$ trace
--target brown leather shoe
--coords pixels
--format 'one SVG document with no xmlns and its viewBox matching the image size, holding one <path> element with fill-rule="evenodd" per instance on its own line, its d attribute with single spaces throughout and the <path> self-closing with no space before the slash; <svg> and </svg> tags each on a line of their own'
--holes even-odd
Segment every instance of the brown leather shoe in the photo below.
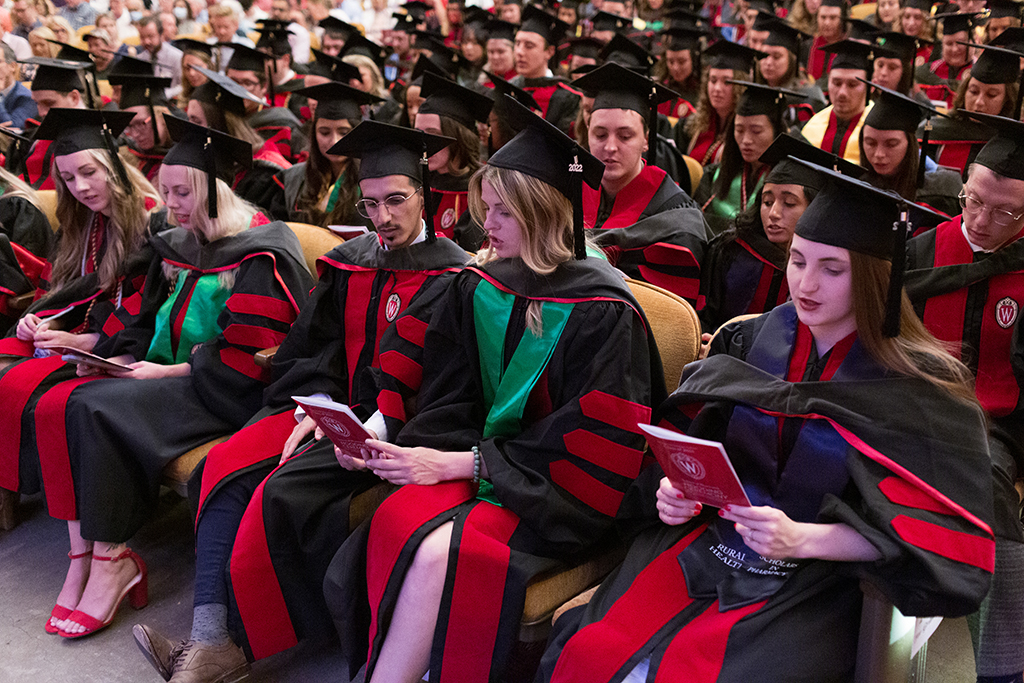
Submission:
<svg viewBox="0 0 1024 683">
<path fill-rule="evenodd" d="M 163 636 L 155 630 L 145 625 L 137 624 L 132 628 L 135 641 L 140 650 L 149 662 L 166 682 L 170 679 L 175 655 L 184 648 L 185 641 L 174 643 Z"/>
<path fill-rule="evenodd" d="M 187 641 L 176 655 L 173 662 L 170 683 L 235 683 L 248 677 L 250 666 L 241 648 L 230 642 L 220 647 L 194 641 Z"/>
<path fill-rule="evenodd" d="M 21 495 L 17 492 L 0 488 L 0 530 L 9 531 L 13 530 L 18 524 L 16 514 Z"/>
</svg>

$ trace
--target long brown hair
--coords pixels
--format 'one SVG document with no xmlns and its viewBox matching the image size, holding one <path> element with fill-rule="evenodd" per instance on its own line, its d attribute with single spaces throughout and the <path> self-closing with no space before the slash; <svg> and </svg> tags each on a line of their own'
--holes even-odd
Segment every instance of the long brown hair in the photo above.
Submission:
<svg viewBox="0 0 1024 683">
<path fill-rule="evenodd" d="M 442 136 L 454 138 L 455 142 L 449 148 L 449 160 L 446 174 L 457 177 L 473 174 L 481 167 L 479 135 L 475 129 L 470 129 L 447 116 L 439 115 Z"/>
<path fill-rule="evenodd" d="M 888 176 L 882 176 L 875 172 L 865 152 L 864 145 L 864 126 L 862 126 L 859 135 L 859 145 L 861 165 L 869 171 L 869 176 L 866 180 L 876 187 L 882 189 L 893 190 L 906 199 L 912 201 L 916 198 L 919 163 L 919 145 L 916 135 L 903 131 L 907 140 L 907 149 L 904 157 L 895 171 Z"/>
<path fill-rule="evenodd" d="M 304 214 L 305 222 L 315 225 L 362 225 L 366 221 L 356 212 L 355 203 L 360 198 L 358 164 L 357 160 L 349 158 L 342 171 L 344 177 L 333 211 L 327 212 L 319 208 L 324 198 L 332 189 L 338 178 L 334 173 L 331 161 L 321 153 L 315 134 L 317 124 L 321 118 L 314 114 L 308 160 L 305 165 L 305 183 L 297 199 L 300 211 Z M 360 124 L 360 119 L 346 119 L 353 128 Z"/>
<path fill-rule="evenodd" d="M 149 212 L 146 208 L 146 198 L 159 204 L 160 200 L 156 191 L 140 172 L 129 163 L 122 162 L 133 190 L 131 194 L 122 186 L 108 153 L 100 150 L 87 150 L 92 160 L 105 171 L 107 188 L 110 195 L 111 215 L 106 224 L 106 248 L 97 270 L 100 287 L 105 291 L 111 291 L 116 286 L 119 271 L 125 260 L 146 241 L 149 224 Z M 93 221 L 93 212 L 74 198 L 57 169 L 55 157 L 52 163 L 50 175 L 54 180 L 57 196 L 56 216 L 61 229 L 61 237 L 57 253 L 53 259 L 52 283 L 55 291 L 79 276 L 81 264 L 86 250 L 85 239 Z"/>
<path fill-rule="evenodd" d="M 716 113 L 710 102 L 708 94 L 708 85 L 710 68 L 703 68 L 701 77 L 698 103 L 693 114 L 686 118 L 684 130 L 692 143 L 702 133 L 710 127 Z M 723 122 L 722 135 L 731 135 L 732 128 L 731 124 L 739 98 L 742 89 L 734 86 L 733 91 L 732 113 L 727 121 Z M 746 81 L 749 77 L 747 74 L 737 70 L 733 70 L 732 80 Z"/>
<path fill-rule="evenodd" d="M 1019 91 L 1019 83 L 1015 81 L 1004 83 L 1005 92 L 1004 99 L 999 115 L 1005 117 L 1013 118 L 1013 111 Z M 954 98 L 952 105 L 952 111 L 963 111 L 965 107 L 965 103 L 966 93 L 970 84 L 974 79 L 970 75 L 961 81 Z"/>
<path fill-rule="evenodd" d="M 859 339 L 872 358 L 885 368 L 896 373 L 925 380 L 945 390 L 957 398 L 977 405 L 970 370 L 950 354 L 949 350 L 927 330 L 916 314 L 905 292 L 901 295 L 900 334 L 894 338 L 886 337 L 882 331 L 886 305 L 891 265 L 888 261 L 850 250 L 852 291 L 854 312 Z"/>
<path fill-rule="evenodd" d="M 195 100 L 203 110 L 207 127 L 222 132 L 249 143 L 253 146 L 254 153 L 262 147 L 266 141 L 256 133 L 245 119 L 220 107 L 200 100 Z"/>
</svg>

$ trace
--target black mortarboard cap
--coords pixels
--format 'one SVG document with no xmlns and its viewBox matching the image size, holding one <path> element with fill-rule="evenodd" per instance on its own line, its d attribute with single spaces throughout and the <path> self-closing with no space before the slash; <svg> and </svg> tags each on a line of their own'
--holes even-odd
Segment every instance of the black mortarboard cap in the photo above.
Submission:
<svg viewBox="0 0 1024 683">
<path fill-rule="evenodd" d="M 592 26 L 592 30 L 601 31 L 613 31 L 617 33 L 630 28 L 633 24 L 628 18 L 603 11 L 599 11 L 591 18 Z"/>
<path fill-rule="evenodd" d="M 492 19 L 485 24 L 484 29 L 487 34 L 488 40 L 493 39 L 502 39 L 510 42 L 514 42 L 515 34 L 519 27 L 515 24 L 498 19 Z"/>
<path fill-rule="evenodd" d="M 266 61 L 273 59 L 270 55 L 248 46 L 236 43 L 218 43 L 219 46 L 230 47 L 233 51 L 231 56 L 226 66 L 226 69 L 243 71 L 249 71 L 259 73 L 265 73 Z"/>
<path fill-rule="evenodd" d="M 709 68 L 726 69 L 748 73 L 753 69 L 754 61 L 769 56 L 765 53 L 727 40 L 721 39 L 703 51 L 703 57 L 709 60 L 707 64 Z"/>
<path fill-rule="evenodd" d="M 818 172 L 806 166 L 794 162 L 790 157 L 801 159 L 826 167 L 833 168 L 850 177 L 860 178 L 865 174 L 866 169 L 790 135 L 786 133 L 780 133 L 758 160 L 772 168 L 765 177 L 765 183 L 782 184 L 794 184 L 819 190 L 825 180 Z"/>
<path fill-rule="evenodd" d="M 362 106 L 383 102 L 381 98 L 339 82 L 332 82 L 296 89 L 295 93 L 317 101 L 316 113 L 317 119 L 327 119 L 331 120 L 350 119 L 358 120 L 362 118 Z"/>
<path fill-rule="evenodd" d="M 806 98 L 804 94 L 796 91 L 750 82 L 729 80 L 730 83 L 745 87 L 736 106 L 736 114 L 744 116 L 765 115 L 774 120 L 779 117 L 786 106 L 786 97 Z"/>
<path fill-rule="evenodd" d="M 823 0 L 821 4 L 824 6 L 847 8 L 850 6 L 847 0 Z"/>
<path fill-rule="evenodd" d="M 403 9 L 409 14 L 415 17 L 421 22 L 425 20 L 428 12 L 433 9 L 433 5 L 427 3 L 420 0 L 410 0 L 409 2 L 405 2 L 401 7 Z"/>
<path fill-rule="evenodd" d="M 118 85 L 120 77 L 125 76 L 155 76 L 154 68 L 152 63 L 147 61 L 138 59 L 127 55 L 121 55 L 114 63 L 111 67 L 107 77 L 108 81 L 113 85 Z"/>
<path fill-rule="evenodd" d="M 463 24 L 466 26 L 474 25 L 481 26 L 490 20 L 494 15 L 481 7 L 474 5 L 463 8 Z"/>
<path fill-rule="evenodd" d="M 347 84 L 352 79 L 361 80 L 361 75 L 357 66 L 347 63 L 340 59 L 313 48 L 314 61 L 309 66 L 309 73 Z"/>
<path fill-rule="evenodd" d="M 35 132 L 34 139 L 39 140 L 51 140 L 50 152 L 55 156 L 63 156 L 90 149 L 106 150 L 110 156 L 112 165 L 122 185 L 128 193 L 132 195 L 132 187 L 128 179 L 127 173 L 120 159 L 115 141 L 136 116 L 132 112 L 104 111 L 83 109 L 51 108 Z"/>
<path fill-rule="evenodd" d="M 171 41 L 171 45 L 184 52 L 193 52 L 202 53 L 212 60 L 213 58 L 213 50 L 217 46 L 190 38 L 179 38 Z"/>
<path fill-rule="evenodd" d="M 433 228 L 433 201 L 430 191 L 430 177 L 427 159 L 455 141 L 451 138 L 429 134 L 419 130 L 368 120 L 361 123 L 331 148 L 327 154 L 361 159 L 360 179 L 385 177 L 392 175 L 404 175 L 423 185 L 426 212 L 427 240 L 432 243 L 436 238 Z"/>
<path fill-rule="evenodd" d="M 424 74 L 421 95 L 424 99 L 418 111 L 423 114 L 435 114 L 450 118 L 471 130 L 476 130 L 476 122 L 486 122 L 492 107 L 492 100 L 484 95 L 464 87 L 447 78 L 429 72 Z"/>
<path fill-rule="evenodd" d="M 921 10 L 925 15 L 929 15 L 932 9 L 933 0 L 904 0 L 904 8 L 911 8 Z"/>
<path fill-rule="evenodd" d="M 445 45 L 443 35 L 425 31 L 416 31 L 415 48 L 422 50 L 430 50 L 433 61 L 444 66 L 446 71 L 452 74 L 457 74 L 461 63 L 463 59 L 459 51 Z"/>
<path fill-rule="evenodd" d="M 209 80 L 193 90 L 190 99 L 206 103 L 222 109 L 227 112 L 243 117 L 245 113 L 245 99 L 261 105 L 266 104 L 233 80 L 220 73 L 200 67 L 192 67 L 205 76 Z"/>
<path fill-rule="evenodd" d="M 865 119 L 865 125 L 881 130 L 902 130 L 911 134 L 915 133 L 922 119 L 926 116 L 933 116 L 940 113 L 930 106 L 896 91 L 878 85 L 865 79 L 858 78 L 878 93 L 873 106 Z"/>
<path fill-rule="evenodd" d="M 82 77 L 83 64 L 79 62 L 60 60 L 38 57 L 34 57 L 19 62 L 39 65 L 30 87 L 32 91 L 51 90 L 59 92 L 69 92 L 73 90 L 84 92 L 85 87 Z"/>
<path fill-rule="evenodd" d="M 943 35 L 950 35 L 961 32 L 969 32 L 973 25 L 973 19 L 980 13 L 957 13 L 950 13 L 936 14 L 932 18 L 942 24 Z"/>
<path fill-rule="evenodd" d="M 1024 54 L 1002 47 L 978 44 L 959 41 L 957 42 L 982 51 L 969 72 L 972 78 L 986 84 L 1016 83 L 1021 76 L 1020 61 Z"/>
<path fill-rule="evenodd" d="M 338 56 L 342 57 L 355 54 L 367 56 L 374 61 L 378 68 L 382 67 L 389 54 L 388 49 L 368 39 L 360 34 L 353 36 L 346 42 Z"/>
<path fill-rule="evenodd" d="M 549 45 L 558 46 L 569 27 L 566 23 L 559 20 L 534 5 L 527 5 L 522 11 L 522 22 L 518 31 L 532 32 L 541 35 Z"/>
<path fill-rule="evenodd" d="M 875 35 L 875 43 L 876 47 L 875 56 L 899 59 L 905 62 L 913 63 L 918 49 L 922 45 L 929 42 L 906 34 L 897 32 L 882 32 Z"/>
<path fill-rule="evenodd" d="M 168 100 L 164 90 L 171 85 L 171 79 L 152 76 L 123 76 L 118 79 L 118 84 L 122 86 L 119 102 L 120 109 L 125 109 L 135 106 L 168 106 Z"/>
<path fill-rule="evenodd" d="M 665 28 L 695 28 L 707 30 L 707 18 L 697 12 L 682 6 L 673 6 L 664 13 L 664 24 Z"/>
<path fill-rule="evenodd" d="M 848 38 L 852 40 L 857 40 L 869 42 L 873 42 L 874 37 L 880 32 L 879 27 L 865 20 L 853 18 L 848 18 L 847 23 L 849 28 L 848 33 Z"/>
<path fill-rule="evenodd" d="M 871 73 L 871 63 L 874 58 L 874 45 L 846 39 L 818 48 L 827 53 L 836 55 L 830 68 L 834 69 L 841 68 L 862 70 L 869 74 Z"/>
<path fill-rule="evenodd" d="M 494 89 L 498 95 L 507 95 L 514 99 L 520 104 L 524 105 L 532 110 L 540 111 L 541 107 L 529 92 L 490 72 L 484 71 L 484 72 L 494 85 Z M 496 97 L 494 103 L 494 110 L 499 116 L 504 117 L 504 98 L 500 97 Z"/>
<path fill-rule="evenodd" d="M 1024 123 L 1010 118 L 969 112 L 970 117 L 996 130 L 996 134 L 984 145 L 975 158 L 975 162 L 1002 176 L 1018 180 L 1024 180 Z"/>
<path fill-rule="evenodd" d="M 797 56 L 800 52 L 801 41 L 812 37 L 807 34 L 777 18 L 769 14 L 767 19 L 762 20 L 762 30 L 768 30 L 768 35 L 764 42 L 765 45 L 783 47 Z M 762 13 L 758 15 L 759 19 L 766 15 Z"/>
<path fill-rule="evenodd" d="M 1011 49 L 1024 51 L 1024 28 L 1018 27 L 1009 27 L 996 37 L 989 44 L 993 46 L 1005 47 Z"/>
<path fill-rule="evenodd" d="M 421 53 L 418 58 L 410 75 L 410 84 L 422 86 L 423 79 L 423 75 L 429 72 L 450 79 L 455 79 L 455 74 L 451 68 L 451 64 L 435 57 Z"/>
<path fill-rule="evenodd" d="M 48 42 L 59 47 L 58 53 L 54 58 L 56 59 L 77 62 L 93 67 L 94 63 L 92 62 L 91 55 L 88 51 L 57 40 L 45 39 Z"/>
<path fill-rule="evenodd" d="M 559 59 L 565 59 L 571 56 L 577 56 L 585 58 L 597 59 L 605 43 L 590 37 L 571 38 L 559 51 Z"/>
<path fill-rule="evenodd" d="M 660 32 L 663 37 L 663 43 L 665 50 L 670 51 L 691 50 L 696 51 L 701 49 L 701 40 L 707 37 L 707 33 L 703 29 L 695 27 L 683 27 L 672 26 Z"/>
<path fill-rule="evenodd" d="M 256 31 L 259 35 L 256 45 L 257 49 L 269 49 L 274 56 L 279 57 L 287 54 L 291 54 L 291 47 L 289 43 L 289 33 L 286 26 L 282 27 L 275 24 L 264 24 L 263 26 L 256 29 Z"/>
<path fill-rule="evenodd" d="M 1011 0 L 988 0 L 987 7 L 989 11 L 989 18 L 1011 18 L 1020 20 L 1023 6 L 1022 3 Z"/>
<path fill-rule="evenodd" d="M 586 258 L 582 200 L 582 183 L 598 190 L 604 171 L 604 164 L 557 128 L 510 97 L 502 96 L 507 98 L 508 111 L 512 125 L 521 132 L 492 155 L 488 162 L 490 166 L 518 171 L 547 183 L 569 199 L 573 206 L 573 220 L 574 250 L 576 258 L 581 260 Z"/>
<path fill-rule="evenodd" d="M 329 15 L 317 23 L 328 33 L 343 36 L 345 40 L 360 32 L 358 28 L 332 15 Z"/>
<path fill-rule="evenodd" d="M 216 182 L 218 177 L 229 184 L 234 180 L 237 164 L 247 169 L 252 165 L 252 145 L 247 142 L 218 131 L 175 117 L 165 117 L 168 132 L 175 143 L 167 153 L 162 162 L 162 166 L 181 165 L 195 168 L 207 173 L 208 205 L 208 214 L 210 218 L 218 218 Z"/>
<path fill-rule="evenodd" d="M 392 30 L 410 34 L 417 32 L 419 25 L 425 21 L 411 14 L 396 12 L 391 15 L 396 19 L 396 24 Z"/>
<path fill-rule="evenodd" d="M 650 72 L 656 61 L 654 57 L 644 48 L 625 36 L 617 33 L 602 49 L 598 57 L 606 63 L 615 63 L 645 75 Z"/>
</svg>

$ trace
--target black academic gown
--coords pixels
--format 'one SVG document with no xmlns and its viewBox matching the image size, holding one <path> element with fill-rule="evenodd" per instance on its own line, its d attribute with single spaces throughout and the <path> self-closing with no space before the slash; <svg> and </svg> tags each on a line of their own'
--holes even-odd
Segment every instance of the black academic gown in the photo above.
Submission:
<svg viewBox="0 0 1024 683">
<path fill-rule="evenodd" d="M 658 521 L 654 494 L 662 473 L 656 464 L 644 472 L 623 509 L 653 521 L 635 540 L 622 567 L 604 582 L 589 604 L 563 615 L 541 666 L 544 681 L 619 681 L 647 656 L 660 678 L 698 683 L 766 680 L 819 682 L 852 680 L 858 636 L 862 578 L 871 582 L 906 615 L 961 615 L 974 611 L 988 590 L 994 559 L 988 455 L 983 414 L 922 380 L 889 376 L 870 359 L 853 334 L 818 359 L 809 330 L 798 327 L 794 306 L 786 304 L 763 316 L 727 329 L 718 347 L 729 351 L 688 367 L 680 387 L 660 410 L 670 425 L 695 436 L 722 441 L 753 504 L 776 506 L 797 522 L 846 523 L 865 537 L 881 556 L 878 561 L 766 560 L 748 548 L 731 525 L 711 507 L 686 524 L 671 527 Z"/>
<path fill-rule="evenodd" d="M 192 295 L 199 277 L 234 270 L 234 283 L 215 321 L 220 333 L 188 350 L 189 376 L 146 380 L 103 378 L 85 382 L 75 388 L 63 404 L 36 421 L 41 429 L 66 430 L 66 447 L 39 451 L 42 468 L 65 472 L 64 495 L 74 501 L 65 508 L 78 516 L 85 538 L 115 542 L 128 541 L 154 510 L 163 466 L 190 449 L 241 427 L 260 407 L 270 373 L 254 364 L 254 352 L 281 342 L 298 313 L 312 283 L 297 238 L 284 224 L 277 222 L 254 226 L 240 233 L 201 246 L 194 235 L 177 227 L 152 239 L 159 259 L 154 259 L 152 271 L 161 271 L 161 261 L 181 268 L 186 273 L 169 312 L 172 324 L 170 338 L 176 354 L 181 321 L 192 306 L 204 306 L 208 302 Z M 105 352 L 115 356 L 126 351 L 116 342 Z"/>
<path fill-rule="evenodd" d="M 372 473 L 344 471 L 338 464 L 328 439 L 277 468 L 284 443 L 296 425 L 291 397 L 324 394 L 351 407 L 364 420 L 376 410 L 378 390 L 373 374 L 388 370 L 418 389 L 423 330 L 457 270 L 469 257 L 449 239 L 439 238 L 434 244 L 418 243 L 404 249 L 384 251 L 375 233 L 350 240 L 327 254 L 319 262 L 320 280 L 273 361 L 274 380 L 264 394 L 264 406 L 241 431 L 209 452 L 202 471 L 198 523 L 203 525 L 206 502 L 234 484 L 239 475 L 261 472 L 266 478 L 256 491 L 239 528 L 231 560 L 230 581 L 240 625 L 239 642 L 245 642 L 254 658 L 263 658 L 294 645 L 299 639 L 330 636 L 332 628 L 320 587 L 328 564 L 347 534 L 350 497 L 380 482 Z"/>
<path fill-rule="evenodd" d="M 308 147 L 309 143 L 302 131 L 302 122 L 290 111 L 284 107 L 265 107 L 247 117 L 247 122 L 263 139 L 276 145 L 280 153 L 290 162 L 294 163 L 301 160 Z"/>
<path fill-rule="evenodd" d="M 32 292 L 38 287 L 40 276 L 56 240 L 56 236 L 45 215 L 31 201 L 17 196 L 7 195 L 0 198 L 0 330 L 5 330 L 13 324 L 20 312 L 10 311 L 7 298 Z"/>
<path fill-rule="evenodd" d="M 431 681 L 453 676 L 464 682 L 502 680 L 519 625 L 527 581 L 538 572 L 574 560 L 609 533 L 624 492 L 640 468 L 642 442 L 635 425 L 649 416 L 649 407 L 662 391 L 660 360 L 641 311 L 620 276 L 602 260 L 592 258 L 562 264 L 549 276 L 537 276 L 516 258 L 462 271 L 426 331 L 420 409 L 413 415 L 401 401 L 380 406 L 397 444 L 463 452 L 478 444 L 498 506 L 477 499 L 477 487 L 469 480 L 448 481 L 434 486 L 404 486 L 389 497 L 371 519 L 345 542 L 330 567 L 323 586 L 353 674 L 361 667 L 371 642 L 366 677 L 372 676 L 406 570 L 424 536 L 444 522 L 455 519 L 451 555 L 430 664 Z M 539 340 L 525 328 L 529 301 L 544 301 L 545 334 Z M 368 594 L 373 619 L 364 610 Z M 484 398 L 493 390 L 494 403 Z"/>
<path fill-rule="evenodd" d="M 567 134 L 571 134 L 571 129 L 575 121 L 581 100 L 581 95 L 569 85 L 566 80 L 558 77 L 524 78 L 518 76 L 511 82 L 530 93 L 538 104 L 545 119 Z"/>
</svg>

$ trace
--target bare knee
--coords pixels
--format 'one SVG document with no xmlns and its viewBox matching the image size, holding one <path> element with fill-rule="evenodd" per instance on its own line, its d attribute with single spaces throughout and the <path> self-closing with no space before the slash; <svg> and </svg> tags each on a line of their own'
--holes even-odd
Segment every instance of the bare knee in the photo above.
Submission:
<svg viewBox="0 0 1024 683">
<path fill-rule="evenodd" d="M 443 576 L 446 571 L 453 528 L 453 522 L 447 522 L 427 535 L 420 544 L 410 568 L 410 573 L 435 575 L 439 574 Z"/>
</svg>

